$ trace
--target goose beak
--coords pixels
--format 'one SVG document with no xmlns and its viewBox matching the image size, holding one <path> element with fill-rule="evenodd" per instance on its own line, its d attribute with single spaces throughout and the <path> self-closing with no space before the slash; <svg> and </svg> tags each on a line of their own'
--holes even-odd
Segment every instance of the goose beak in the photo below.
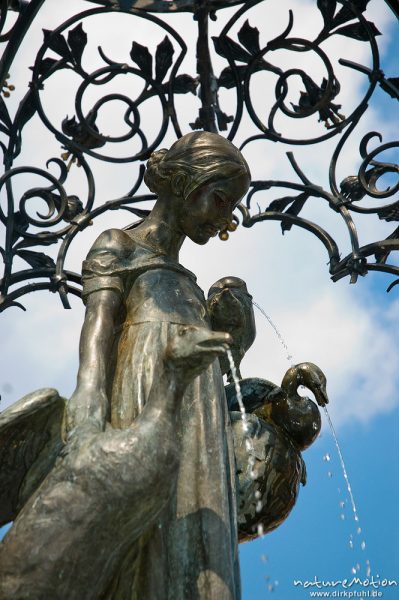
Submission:
<svg viewBox="0 0 399 600">
<path fill-rule="evenodd" d="M 316 400 L 319 406 L 323 407 L 330 402 L 329 401 L 327 394 L 325 385 L 321 385 L 316 387 L 314 387 L 312 391 L 313 391 Z"/>
<path fill-rule="evenodd" d="M 327 395 L 326 386 L 327 382 L 324 374 L 318 366 L 310 362 L 305 362 L 296 366 L 300 375 L 301 383 L 313 392 L 318 405 L 323 407 L 330 402 Z"/>
<path fill-rule="evenodd" d="M 221 332 L 213 332 L 207 331 L 208 338 L 203 340 L 199 341 L 196 345 L 200 352 L 211 353 L 215 353 L 221 355 L 225 354 L 226 350 L 231 346 L 233 341 L 231 335 L 227 333 Z"/>
</svg>

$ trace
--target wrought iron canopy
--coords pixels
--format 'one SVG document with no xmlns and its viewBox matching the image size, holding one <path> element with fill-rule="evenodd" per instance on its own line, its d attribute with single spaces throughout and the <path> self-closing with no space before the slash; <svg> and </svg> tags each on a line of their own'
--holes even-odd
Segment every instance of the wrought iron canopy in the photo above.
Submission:
<svg viewBox="0 0 399 600">
<path fill-rule="evenodd" d="M 265 179 L 254 179 L 245 202 L 239 206 L 243 227 L 251 227 L 261 221 L 280 220 L 283 232 L 298 226 L 315 234 L 328 251 L 330 276 L 336 281 L 348 275 L 353 284 L 359 276 L 374 270 L 399 275 L 395 252 L 399 250 L 399 200 L 394 198 L 399 188 L 399 164 L 385 156 L 399 148 L 399 140 L 383 141 L 379 133 L 371 131 L 363 135 L 359 148 L 359 165 L 357 173 L 348 173 L 340 182 L 337 178 L 337 163 L 347 142 L 356 130 L 377 88 L 392 98 L 392 111 L 399 97 L 399 76 L 382 72 L 377 38 L 381 33 L 367 15 L 369 0 L 315 0 L 315 10 L 320 16 L 320 32 L 310 40 L 292 34 L 296 16 L 287 8 L 287 26 L 261 43 L 262 27 L 251 22 L 251 10 L 262 4 L 267 15 L 268 3 L 264 0 L 237 1 L 177 0 L 86 0 L 87 9 L 72 15 L 53 30 L 44 30 L 43 43 L 32 60 L 31 79 L 14 115 L 8 108 L 10 94 L 15 94 L 12 83 L 13 61 L 44 0 L 0 0 L 0 42 L 4 48 L 0 66 L 0 143 L 3 153 L 4 173 L 0 179 L 0 219 L 6 236 L 0 250 L 4 265 L 0 288 L 0 310 L 20 304 L 17 300 L 29 292 L 47 289 L 59 294 L 65 307 L 69 308 L 68 293 L 80 296 L 80 275 L 65 268 L 65 260 L 72 242 L 97 216 L 120 207 L 142 219 L 148 212 L 139 203 L 153 199 L 153 195 L 139 193 L 143 178 L 144 162 L 162 142 L 170 126 L 177 138 L 183 134 L 176 98 L 193 92 L 200 105 L 198 113 L 192 115 L 191 128 L 220 132 L 237 143 L 239 127 L 250 122 L 254 132 L 240 143 L 243 149 L 254 143 L 275 143 L 287 146 L 294 177 L 292 181 Z M 159 43 L 154 51 L 133 39 L 130 54 L 121 63 L 98 48 L 101 66 L 91 67 L 85 57 L 90 45 L 85 26 L 97 15 L 126 12 L 126 18 L 143 19 L 160 30 Z M 348 113 L 339 103 L 341 85 L 328 54 L 328 42 L 334 35 L 369 46 L 371 61 L 367 66 L 342 57 L 339 64 L 364 78 L 364 98 Z M 96 199 L 93 166 L 98 160 L 114 164 L 137 164 L 136 179 L 121 197 L 99 204 Z M 297 162 L 292 147 L 305 146 L 317 148 L 317 144 L 333 138 L 338 140 L 330 160 L 328 189 L 309 179 Z M 39 120 L 63 149 L 61 158 L 49 156 L 46 166 L 23 163 L 25 129 L 33 119 Z M 341 217 L 349 236 L 351 251 L 343 258 L 333 237 L 319 225 L 303 216 L 310 198 L 319 198 Z M 48 114 L 43 97 L 54 79 L 72 74 L 77 82 L 73 115 L 66 115 L 56 123 Z M 197 73 L 180 72 L 187 52 L 186 42 L 172 26 L 173 21 L 156 13 L 191 11 L 197 23 Z M 384 239 L 361 246 L 353 217 L 354 213 L 374 216 L 393 224 L 392 232 Z M 261 72 L 274 79 L 274 98 L 268 115 L 258 109 L 253 94 L 253 82 Z M 120 102 L 124 107 L 124 133 L 104 134 L 100 112 L 111 102 Z M 317 117 L 324 130 L 317 135 L 294 137 L 281 131 L 280 116 L 298 123 Z M 147 102 L 159 102 L 162 114 L 158 131 L 144 132 L 142 116 Z M 239 5 L 217 36 L 209 40 L 208 24 L 218 9 Z M 85 199 L 68 190 L 73 164 L 81 166 L 88 187 Z M 142 84 L 136 95 L 114 91 L 112 87 L 120 76 L 132 78 Z M 300 66 L 303 59 L 311 55 L 321 61 L 325 74 L 320 81 Z M 280 50 L 298 58 L 296 68 L 281 67 L 273 59 Z M 29 175 L 42 182 L 21 192 L 15 183 L 20 175 Z M 227 92 L 235 94 L 236 108 L 233 115 L 224 112 L 223 96 Z M 258 209 L 256 201 L 266 190 L 275 192 L 274 200 Z M 31 202 L 39 197 L 47 207 L 47 214 L 32 213 Z M 108 90 L 87 108 L 90 89 L 101 90 L 102 86 Z M 301 89 L 294 102 L 289 88 L 294 78 L 300 81 Z M 111 152 L 109 148 L 131 143 L 128 154 Z M 399 1 L 386 0 L 394 15 L 399 16 Z M 387 189 L 381 189 L 380 179 L 390 177 Z M 225 66 L 216 73 L 216 54 Z M 48 255 L 47 247 L 57 247 L 56 257 Z M 293 190 L 292 195 L 281 195 L 280 188 Z M 17 266 L 21 259 L 27 266 L 21 269 Z"/>
<path fill-rule="evenodd" d="M 195 13 L 201 5 L 211 11 L 215 11 L 221 8 L 224 8 L 239 4 L 243 4 L 243 0 L 204 0 L 200 2 L 197 0 L 97 0 L 87 0 L 90 2 L 103 5 L 114 9 L 118 9 L 123 11 L 136 10 L 140 10 L 157 13 L 165 13 L 186 11 Z"/>
</svg>

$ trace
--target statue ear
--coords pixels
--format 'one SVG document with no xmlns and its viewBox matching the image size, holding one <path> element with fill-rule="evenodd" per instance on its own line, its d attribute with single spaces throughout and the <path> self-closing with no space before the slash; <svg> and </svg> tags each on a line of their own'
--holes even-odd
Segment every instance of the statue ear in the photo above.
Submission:
<svg viewBox="0 0 399 600">
<path fill-rule="evenodd" d="M 171 181 L 171 187 L 172 191 L 175 196 L 182 196 L 184 195 L 184 191 L 186 187 L 188 182 L 187 179 L 188 179 L 187 175 L 181 172 L 179 172 L 172 176 Z"/>
</svg>

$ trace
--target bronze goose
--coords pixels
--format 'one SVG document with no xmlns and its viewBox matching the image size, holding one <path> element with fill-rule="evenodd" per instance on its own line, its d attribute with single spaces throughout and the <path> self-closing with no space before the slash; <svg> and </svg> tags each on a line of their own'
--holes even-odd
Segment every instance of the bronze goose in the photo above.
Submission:
<svg viewBox="0 0 399 600">
<path fill-rule="evenodd" d="M 254 478 L 252 478 L 242 421 L 233 385 L 227 386 L 226 390 L 230 411 L 234 435 L 238 482 L 237 504 L 239 541 L 247 541 L 259 535 L 258 525 L 264 533 L 270 532 L 282 523 L 290 513 L 297 499 L 300 483 L 306 484 L 306 470 L 301 451 L 307 448 L 318 436 L 321 426 L 321 419 L 318 407 L 311 399 L 299 396 L 297 390 L 300 385 L 304 385 L 313 392 L 319 405 L 324 406 L 328 401 L 326 390 L 326 378 L 320 369 L 312 363 L 302 363 L 290 368 L 285 375 L 280 388 L 269 381 L 255 378 L 240 381 L 244 404 L 248 413 L 247 418 L 255 456 Z"/>
</svg>

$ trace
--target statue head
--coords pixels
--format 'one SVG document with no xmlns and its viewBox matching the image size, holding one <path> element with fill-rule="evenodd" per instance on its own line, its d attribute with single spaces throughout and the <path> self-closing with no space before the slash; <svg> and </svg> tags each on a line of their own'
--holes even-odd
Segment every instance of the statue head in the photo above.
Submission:
<svg viewBox="0 0 399 600">
<path fill-rule="evenodd" d="M 169 150 L 163 149 L 153 152 L 148 162 L 144 180 L 151 191 L 159 195 L 170 192 L 181 195 L 183 199 L 187 199 L 189 195 L 202 185 L 213 180 L 241 177 L 246 178 L 250 181 L 250 171 L 247 163 L 240 151 L 227 139 L 217 134 L 203 131 L 186 134 L 175 142 Z"/>
<path fill-rule="evenodd" d="M 192 132 L 177 140 L 169 150 L 163 149 L 154 152 L 149 159 L 144 179 L 150 190 L 158 195 L 160 202 L 174 203 L 174 208 L 177 212 L 176 216 L 185 234 L 197 243 L 204 244 L 220 230 L 224 231 L 231 222 L 232 212 L 248 189 L 250 181 L 250 173 L 248 165 L 240 151 L 228 140 L 220 135 L 208 132 Z"/>
</svg>

